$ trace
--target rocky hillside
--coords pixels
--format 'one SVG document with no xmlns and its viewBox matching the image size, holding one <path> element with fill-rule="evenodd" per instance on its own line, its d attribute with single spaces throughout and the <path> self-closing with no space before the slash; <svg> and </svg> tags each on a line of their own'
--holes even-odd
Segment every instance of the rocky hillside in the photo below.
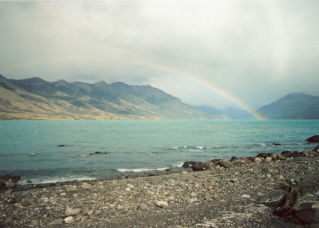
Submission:
<svg viewBox="0 0 319 228">
<path fill-rule="evenodd" d="M 54 82 L 49 82 L 39 78 L 33 78 L 18 80 L 8 79 L 0 74 L 0 119 L 196 119 L 223 118 L 223 115 L 213 115 L 202 112 L 182 103 L 179 99 L 151 86 L 140 86 L 130 85 L 120 82 L 109 84 L 102 82 L 91 84 L 80 82 L 73 82 L 71 83 L 61 80 Z"/>
<path fill-rule="evenodd" d="M 257 110 L 260 112 L 260 113 L 270 119 L 319 119 L 319 96 L 313 96 L 302 93 L 291 93 L 270 104 L 264 106 Z"/>
</svg>

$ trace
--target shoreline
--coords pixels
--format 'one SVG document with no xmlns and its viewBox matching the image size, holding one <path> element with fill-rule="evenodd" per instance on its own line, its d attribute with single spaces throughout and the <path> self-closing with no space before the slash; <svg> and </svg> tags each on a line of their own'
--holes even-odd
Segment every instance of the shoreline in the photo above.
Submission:
<svg viewBox="0 0 319 228">
<path fill-rule="evenodd" d="M 62 185 L 71 183 L 75 183 L 101 181 L 119 180 L 124 179 L 154 176 L 167 175 L 175 173 L 180 173 L 186 171 L 202 171 L 209 170 L 218 166 L 220 166 L 216 168 L 229 168 L 228 165 L 241 165 L 247 162 L 264 162 L 266 157 L 271 157 L 271 159 L 267 162 L 275 160 L 284 160 L 288 158 L 304 157 L 309 156 L 314 157 L 319 155 L 319 148 L 318 151 L 304 151 L 300 152 L 296 151 L 293 152 L 289 151 L 284 151 L 280 153 L 260 153 L 255 156 L 241 157 L 238 158 L 234 156 L 230 160 L 220 159 L 216 159 L 205 161 L 188 161 L 182 162 L 182 164 L 178 166 L 173 166 L 169 168 L 158 170 L 157 168 L 151 169 L 148 171 L 136 172 L 132 171 L 124 172 L 119 172 L 119 174 L 113 176 L 97 177 L 91 177 L 87 176 L 88 179 L 79 180 L 61 181 L 45 183 L 35 183 L 19 184 L 19 181 L 16 186 L 18 190 L 21 189 L 28 189 L 40 187 L 44 187 L 58 185 Z M 257 158 L 257 161 L 254 159 Z M 23 177 L 22 175 L 19 177 Z M 231 162 L 232 164 L 228 163 Z M 280 158 L 277 157 L 280 156 Z"/>
<path fill-rule="evenodd" d="M 293 152 L 282 160 L 279 155 L 261 154 L 255 157 L 232 159 L 232 166 L 226 167 L 229 163 L 220 162 L 226 160 L 215 160 L 209 162 L 211 166 L 204 162 L 195 162 L 191 168 L 175 173 L 163 173 L 152 176 L 139 176 L 107 180 L 78 181 L 72 182 L 51 184 L 46 186 L 36 185 L 29 189 L 11 189 L 0 192 L 0 227 L 158 227 L 262 227 L 300 227 L 299 225 L 288 223 L 274 215 L 269 203 L 279 201 L 284 193 L 278 186 L 292 180 L 297 182 L 303 179 L 312 186 L 302 198 L 319 200 L 319 152 Z M 195 168 L 205 167 L 203 171 L 190 171 Z M 269 159 L 272 155 L 275 159 Z"/>
</svg>

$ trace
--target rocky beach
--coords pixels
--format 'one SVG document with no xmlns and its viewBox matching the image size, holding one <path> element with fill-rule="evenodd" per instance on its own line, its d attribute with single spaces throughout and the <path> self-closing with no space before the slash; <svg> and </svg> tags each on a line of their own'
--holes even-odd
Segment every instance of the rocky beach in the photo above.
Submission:
<svg viewBox="0 0 319 228">
<path fill-rule="evenodd" d="M 203 171 L 194 172 L 190 168 L 177 173 L 170 173 L 153 176 L 82 182 L 61 183 L 46 186 L 36 185 L 32 186 L 28 189 L 7 189 L 0 192 L 0 227 L 298 227 L 308 221 L 296 221 L 290 217 L 284 218 L 275 215 L 274 211 L 280 207 L 279 202 L 287 192 L 285 188 L 293 186 L 303 186 L 303 190 L 296 191 L 299 203 L 319 200 L 319 164 L 318 151 L 310 152 L 284 152 L 280 154 L 260 154 L 256 157 L 238 159 L 234 158 L 230 161 L 219 160 L 208 162 L 193 163 L 192 167 L 198 170 L 202 167 Z M 186 162 L 185 167 L 190 165 Z M 309 223 L 313 223 L 312 219 Z"/>
<path fill-rule="evenodd" d="M 166 172 L 155 176 L 136 177 L 108 180 L 100 180 L 81 182 L 59 183 L 52 185 L 33 185 L 28 188 L 16 188 L 2 180 L 2 185 L 5 189 L 0 192 L 0 227 L 299 227 L 303 225 L 311 227 L 318 227 L 317 204 L 319 197 L 319 150 L 308 152 L 292 152 L 286 151 L 279 154 L 260 154 L 255 157 L 233 158 L 229 161 L 221 160 L 215 160 L 207 162 L 185 162 L 183 171 L 175 173 Z"/>
</svg>

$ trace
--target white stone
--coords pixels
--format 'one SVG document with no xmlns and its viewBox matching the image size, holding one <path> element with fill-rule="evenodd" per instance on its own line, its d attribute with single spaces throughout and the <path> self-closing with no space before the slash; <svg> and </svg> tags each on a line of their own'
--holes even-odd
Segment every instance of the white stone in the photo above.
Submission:
<svg viewBox="0 0 319 228">
<path fill-rule="evenodd" d="M 246 199 L 250 199 L 251 198 L 250 195 L 245 194 L 241 196 L 241 198 Z"/>
<path fill-rule="evenodd" d="M 80 213 L 80 209 L 74 209 L 70 207 L 67 207 L 65 211 L 65 215 L 68 216 L 75 215 L 79 213 Z"/>
<path fill-rule="evenodd" d="M 166 201 L 156 201 L 156 206 L 160 207 L 161 208 L 168 207 L 168 202 Z"/>
<path fill-rule="evenodd" d="M 75 219 L 71 216 L 67 217 L 64 219 L 64 222 L 68 224 L 73 222 L 74 220 Z"/>
</svg>

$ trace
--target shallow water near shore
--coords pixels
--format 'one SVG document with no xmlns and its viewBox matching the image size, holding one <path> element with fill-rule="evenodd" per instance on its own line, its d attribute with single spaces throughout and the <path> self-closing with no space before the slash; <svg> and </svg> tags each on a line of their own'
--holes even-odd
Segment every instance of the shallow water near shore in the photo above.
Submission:
<svg viewBox="0 0 319 228">
<path fill-rule="evenodd" d="M 0 121 L 0 174 L 8 173 L 22 175 L 23 179 L 19 184 L 34 183 L 50 183 L 64 181 L 81 180 L 99 178 L 109 178 L 139 173 L 145 173 L 162 172 L 167 169 L 178 169 L 184 161 L 204 161 L 219 158 L 228 159 L 233 156 L 253 156 L 262 152 L 279 153 L 284 150 L 297 151 L 311 150 L 315 145 L 306 143 L 305 139 L 313 135 L 318 134 L 319 120 L 292 120 L 258 121 L 251 120 L 239 121 L 199 120 L 166 120 L 148 121 L 144 120 L 118 121 L 93 121 Z"/>
</svg>

